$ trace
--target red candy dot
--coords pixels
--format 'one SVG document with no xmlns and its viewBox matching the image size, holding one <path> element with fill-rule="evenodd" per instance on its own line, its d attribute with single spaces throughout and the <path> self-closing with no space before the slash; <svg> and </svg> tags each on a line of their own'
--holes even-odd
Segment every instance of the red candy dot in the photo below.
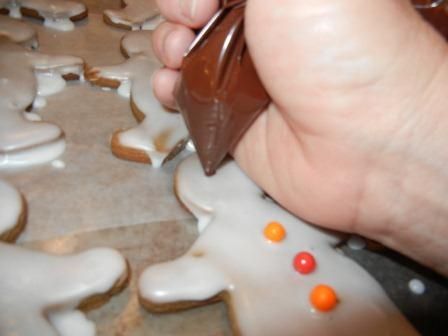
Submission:
<svg viewBox="0 0 448 336">
<path fill-rule="evenodd" d="M 315 259 L 312 254 L 311 254 L 307 252 L 299 252 L 295 257 L 293 263 L 294 267 L 296 271 L 302 274 L 308 274 L 314 271 L 316 267 L 316 263 Z"/>
</svg>

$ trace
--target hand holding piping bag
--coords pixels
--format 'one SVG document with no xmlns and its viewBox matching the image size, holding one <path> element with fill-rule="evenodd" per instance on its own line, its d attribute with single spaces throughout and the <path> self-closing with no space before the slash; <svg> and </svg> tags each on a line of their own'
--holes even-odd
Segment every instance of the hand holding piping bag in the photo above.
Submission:
<svg viewBox="0 0 448 336">
<path fill-rule="evenodd" d="M 208 176 L 214 174 L 218 166 L 229 152 L 237 143 L 248 128 L 268 104 L 270 100 L 256 72 L 244 39 L 244 12 L 246 0 L 238 1 L 224 1 L 223 6 L 214 16 L 200 33 L 190 47 L 183 61 L 181 69 L 181 76 L 175 92 L 176 102 L 185 120 L 205 172 Z"/>
<path fill-rule="evenodd" d="M 448 112 L 448 49 L 444 38 L 419 15 L 408 0 L 383 0 L 373 1 L 343 0 L 283 1 L 280 6 L 276 0 L 248 0 L 244 13 L 244 35 L 250 55 L 261 82 L 271 100 L 243 135 L 231 153 L 241 168 L 263 189 L 281 205 L 303 219 L 328 228 L 361 234 L 399 251 L 443 273 L 448 275 L 448 229 L 446 222 L 448 207 L 444 202 L 448 185 L 445 163 L 448 159 L 447 144 Z M 166 67 L 155 75 L 153 82 L 156 96 L 165 104 L 175 106 L 173 91 L 179 78 L 183 55 L 195 38 L 195 30 L 204 26 L 217 11 L 219 2 L 210 0 L 159 0 L 158 4 L 163 14 L 169 21 L 159 26 L 154 35 L 154 49 Z"/>
</svg>

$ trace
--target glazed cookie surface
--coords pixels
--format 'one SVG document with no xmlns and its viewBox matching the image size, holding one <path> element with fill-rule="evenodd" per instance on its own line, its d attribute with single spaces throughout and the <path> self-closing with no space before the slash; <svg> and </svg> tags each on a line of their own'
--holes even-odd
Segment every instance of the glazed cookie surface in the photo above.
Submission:
<svg viewBox="0 0 448 336">
<path fill-rule="evenodd" d="M 205 177 L 198 159 L 194 154 L 179 165 L 175 178 L 175 187 L 179 200 L 197 217 L 200 236 L 185 255 L 173 261 L 149 266 L 139 278 L 139 290 L 142 303 L 151 310 L 164 311 L 203 303 L 215 298 L 224 299 L 229 306 L 235 332 L 245 335 L 373 335 L 416 335 L 416 332 L 395 307 L 375 280 L 358 265 L 335 250 L 335 246 L 340 240 L 337 236 L 318 229 L 294 217 L 265 196 L 262 191 L 245 176 L 233 162 L 228 162 L 212 177 Z"/>
<path fill-rule="evenodd" d="M 181 115 L 176 112 L 169 111 L 160 104 L 153 94 L 151 79 L 153 72 L 161 66 L 152 52 L 150 43 L 151 31 L 135 31 L 125 35 L 121 43 L 121 49 L 129 58 L 121 64 L 110 66 L 101 66 L 89 68 L 85 74 L 86 79 L 96 85 L 118 88 L 118 93 L 125 97 L 130 96 L 132 112 L 141 123 L 137 126 L 124 131 L 116 131 L 112 137 L 111 144 L 113 153 L 119 158 L 142 163 L 150 163 L 155 167 L 159 167 L 168 160 L 175 156 L 186 144 L 188 133 Z"/>
<path fill-rule="evenodd" d="M 77 21 L 83 19 L 87 16 L 87 8 L 83 3 L 70 0 L 2 0 L 0 3 L 0 9 L 6 10 L 10 16 L 21 19 L 22 15 L 36 18 L 44 20 L 44 25 L 47 27 L 63 31 L 69 31 L 75 28 L 73 21 Z"/>
<path fill-rule="evenodd" d="M 70 336 L 90 336 L 95 335 L 95 325 L 87 319 L 80 309 L 92 308 L 105 301 L 109 296 L 123 288 L 126 283 L 128 275 L 127 262 L 117 251 L 106 248 L 97 248 L 73 255 L 60 256 L 47 254 L 0 242 L 0 267 L 3 271 L 0 277 L 0 335 L 12 335 L 23 336 L 34 335 L 49 336 L 53 335 Z M 23 199 L 20 194 L 12 185 L 0 180 L 0 235 L 2 239 L 22 220 L 22 216 L 25 210 Z"/>
<path fill-rule="evenodd" d="M 0 38 L 0 78 L 5 79 L 0 82 L 0 169 L 21 167 L 51 161 L 60 155 L 65 150 L 65 144 L 62 131 L 58 126 L 49 123 L 29 120 L 23 115 L 27 109 L 37 102 L 37 98 L 56 93 L 65 87 L 65 78 L 79 77 L 82 73 L 83 67 L 83 60 L 77 57 L 61 55 L 50 55 L 32 51 L 11 42 L 5 38 Z M 41 106 L 45 100 L 40 99 Z"/>
<path fill-rule="evenodd" d="M 109 9 L 104 11 L 104 21 L 109 24 L 115 26 L 125 29 L 133 30 L 148 29 L 154 29 L 162 20 L 159 10 L 154 0 L 122 0 L 122 9 L 116 10 Z"/>
<path fill-rule="evenodd" d="M 143 30 L 139 31 L 135 31 L 131 32 L 125 34 L 121 40 L 121 51 L 127 58 L 141 54 L 142 54 L 154 60 L 154 62 L 161 66 L 154 54 L 151 41 L 153 32 L 149 30 Z"/>
<path fill-rule="evenodd" d="M 104 248 L 92 249 L 75 255 L 57 256 L 38 252 L 7 244 L 0 243 L 0 268 L 6 270 L 0 279 L 0 335 L 37 335 L 88 336 L 95 335 L 95 327 L 78 308 L 88 308 L 90 304 L 95 306 L 98 300 L 103 300 L 117 290 L 121 289 L 127 278 L 127 267 L 124 258 L 115 250 Z"/>
<path fill-rule="evenodd" d="M 34 49 L 38 47 L 37 34 L 35 30 L 29 25 L 19 20 L 11 18 L 6 16 L 0 15 L 0 37 L 3 36 L 7 38 L 13 42 L 20 44 L 26 47 Z"/>
</svg>

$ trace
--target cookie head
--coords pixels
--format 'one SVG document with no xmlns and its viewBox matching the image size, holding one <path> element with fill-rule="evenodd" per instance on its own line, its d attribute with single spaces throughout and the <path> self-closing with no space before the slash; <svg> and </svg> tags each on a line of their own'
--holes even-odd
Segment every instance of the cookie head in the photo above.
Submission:
<svg viewBox="0 0 448 336">
<path fill-rule="evenodd" d="M 194 156 L 190 156 L 179 165 L 175 177 L 175 191 L 180 201 L 198 218 L 211 215 L 212 212 L 219 212 L 223 206 L 228 207 L 230 202 L 241 206 L 253 197 L 262 198 L 263 194 L 252 181 L 242 174 L 236 172 L 240 169 L 229 160 L 224 163 L 219 171 L 212 178 L 204 177 L 200 161 Z"/>
</svg>

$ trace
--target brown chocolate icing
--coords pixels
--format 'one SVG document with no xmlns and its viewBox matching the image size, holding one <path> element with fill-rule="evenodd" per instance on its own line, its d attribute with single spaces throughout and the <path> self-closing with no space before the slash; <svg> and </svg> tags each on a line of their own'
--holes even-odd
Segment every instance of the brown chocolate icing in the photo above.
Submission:
<svg viewBox="0 0 448 336">
<path fill-rule="evenodd" d="M 420 12 L 424 18 L 428 21 L 448 40 L 448 6 L 447 1 L 443 1 L 441 0 L 437 1 L 431 0 L 413 0 L 413 2 L 416 7 Z"/>
<path fill-rule="evenodd" d="M 244 18 L 245 0 L 236 0 L 234 1 L 225 1 L 221 9 L 199 34 L 184 58 L 181 70 L 181 78 L 176 89 L 175 95 L 177 104 L 185 120 L 206 175 L 212 175 L 231 149 L 235 146 L 243 134 L 270 101 L 269 97 L 259 79 L 247 49 L 244 37 Z"/>
</svg>

